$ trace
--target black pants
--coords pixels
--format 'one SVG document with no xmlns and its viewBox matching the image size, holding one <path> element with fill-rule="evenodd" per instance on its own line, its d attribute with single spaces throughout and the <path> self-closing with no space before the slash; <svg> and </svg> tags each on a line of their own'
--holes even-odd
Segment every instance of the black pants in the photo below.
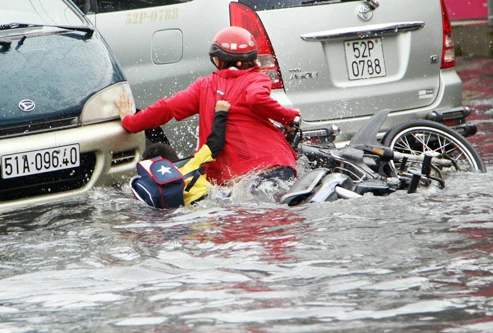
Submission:
<svg viewBox="0 0 493 333">
<path fill-rule="evenodd" d="M 257 197 L 261 197 L 265 194 L 261 188 L 265 189 L 267 187 L 277 193 L 276 197 L 284 194 L 286 185 L 289 181 L 294 179 L 296 172 L 293 168 L 285 166 L 280 166 L 260 173 L 256 175 L 253 179 L 252 185 L 250 187 L 250 191 L 253 195 Z M 278 198 L 275 198 L 277 202 Z"/>
<path fill-rule="evenodd" d="M 270 180 L 270 181 L 277 180 L 287 181 L 295 177 L 295 171 L 293 168 L 285 166 L 279 166 L 264 172 L 260 172 L 256 177 L 259 182 Z"/>
</svg>

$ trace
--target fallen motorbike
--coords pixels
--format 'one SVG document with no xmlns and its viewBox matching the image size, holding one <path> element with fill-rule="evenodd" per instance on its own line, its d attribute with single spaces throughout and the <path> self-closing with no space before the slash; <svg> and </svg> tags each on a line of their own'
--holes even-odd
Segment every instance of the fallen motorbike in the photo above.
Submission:
<svg viewBox="0 0 493 333">
<path fill-rule="evenodd" d="M 288 138 L 299 155 L 308 158 L 310 170 L 299 177 L 287 193 L 282 196 L 280 202 L 291 206 L 303 203 L 330 201 L 342 198 L 356 198 L 368 193 L 375 195 L 387 195 L 398 190 L 405 190 L 409 193 L 415 193 L 420 186 L 430 186 L 433 182 L 443 189 L 445 185 L 445 176 L 451 172 L 462 171 L 486 172 L 485 164 L 471 143 L 456 131 L 440 123 L 427 120 L 417 120 L 404 123 L 388 131 L 381 140 L 377 140 L 377 136 L 389 113 L 384 110 L 375 114 L 353 137 L 346 147 L 337 149 L 333 143 L 337 134 L 337 129 L 299 129 Z M 304 133 L 317 132 L 317 136 L 328 138 L 324 144 L 305 143 Z"/>
</svg>

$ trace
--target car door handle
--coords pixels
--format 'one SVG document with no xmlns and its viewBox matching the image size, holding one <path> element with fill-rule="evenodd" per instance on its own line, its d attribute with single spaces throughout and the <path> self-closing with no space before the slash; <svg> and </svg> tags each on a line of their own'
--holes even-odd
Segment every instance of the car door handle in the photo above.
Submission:
<svg viewBox="0 0 493 333">
<path fill-rule="evenodd" d="M 345 28 L 304 34 L 300 36 L 302 40 L 312 42 L 322 42 L 338 40 L 342 40 L 362 38 L 371 38 L 397 34 L 399 33 L 419 30 L 425 27 L 425 23 L 421 21 L 414 22 L 406 22 L 386 24 L 369 25 L 369 26 L 354 28 Z"/>
</svg>

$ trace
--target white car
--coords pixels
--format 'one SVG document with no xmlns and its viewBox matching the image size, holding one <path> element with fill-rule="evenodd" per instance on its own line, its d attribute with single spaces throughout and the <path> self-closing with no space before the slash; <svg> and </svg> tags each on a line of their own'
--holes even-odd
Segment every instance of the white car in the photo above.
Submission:
<svg viewBox="0 0 493 333">
<path fill-rule="evenodd" d="M 124 92 L 131 97 L 130 87 L 113 54 L 90 22 L 70 0 L 0 0 L 0 56 L 2 63 L 0 110 L 0 210 L 8 210 L 80 196 L 95 186 L 106 186 L 127 181 L 135 172 L 135 165 L 145 147 L 145 138 L 143 134 L 130 134 L 123 129 L 114 103 Z"/>
<path fill-rule="evenodd" d="M 303 127 L 331 127 L 334 123 L 343 131 L 337 139 L 342 141 L 350 138 L 373 113 L 388 108 L 391 112 L 383 130 L 407 120 L 420 119 L 432 119 L 454 127 L 466 136 L 475 134 L 475 126 L 464 124 L 469 111 L 462 106 L 462 83 L 455 70 L 455 53 L 451 27 L 443 0 L 235 0 L 125 0 L 76 0 L 106 39 L 116 54 L 131 84 L 138 109 L 142 109 L 163 97 L 171 95 L 185 88 L 198 77 L 210 74 L 214 69 L 209 59 L 208 50 L 214 35 L 223 27 L 231 25 L 241 26 L 251 31 L 260 45 L 259 58 L 266 73 L 271 76 L 273 83 L 272 95 L 285 105 L 300 109 L 302 114 Z M 195 122 L 170 123 L 162 128 L 176 149 L 189 154 L 195 147 Z"/>
</svg>

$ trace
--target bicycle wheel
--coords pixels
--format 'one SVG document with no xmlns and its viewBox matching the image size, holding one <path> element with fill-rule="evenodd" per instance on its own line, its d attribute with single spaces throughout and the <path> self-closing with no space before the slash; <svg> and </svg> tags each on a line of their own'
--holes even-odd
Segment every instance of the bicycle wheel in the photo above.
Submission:
<svg viewBox="0 0 493 333">
<path fill-rule="evenodd" d="M 459 171 L 475 171 L 486 172 L 486 168 L 484 162 L 472 144 L 456 131 L 442 124 L 436 122 L 425 120 L 418 120 L 401 124 L 387 132 L 382 141 L 384 145 L 388 146 L 393 150 L 403 153 L 415 155 L 421 155 L 426 152 L 435 152 L 444 157 L 452 160 Z M 392 165 L 396 170 L 400 165 Z"/>
</svg>

